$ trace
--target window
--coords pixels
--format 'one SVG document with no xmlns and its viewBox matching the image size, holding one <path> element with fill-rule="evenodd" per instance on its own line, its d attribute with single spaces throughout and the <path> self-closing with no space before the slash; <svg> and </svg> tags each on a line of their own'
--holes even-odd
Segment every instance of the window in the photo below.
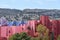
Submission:
<svg viewBox="0 0 60 40">
<path fill-rule="evenodd" d="M 12 33 L 10 31 L 9 29 L 9 33 Z"/>
</svg>

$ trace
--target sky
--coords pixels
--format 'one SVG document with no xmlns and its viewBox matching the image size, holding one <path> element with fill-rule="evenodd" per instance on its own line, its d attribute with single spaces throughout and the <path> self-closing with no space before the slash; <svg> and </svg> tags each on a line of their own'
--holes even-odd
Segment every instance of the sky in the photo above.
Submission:
<svg viewBox="0 0 60 40">
<path fill-rule="evenodd" d="M 0 8 L 4 8 L 17 9 L 21 9 L 22 10 L 27 8 L 28 10 L 28 8 L 31 9 L 60 9 L 60 0 L 0 0 Z"/>
</svg>

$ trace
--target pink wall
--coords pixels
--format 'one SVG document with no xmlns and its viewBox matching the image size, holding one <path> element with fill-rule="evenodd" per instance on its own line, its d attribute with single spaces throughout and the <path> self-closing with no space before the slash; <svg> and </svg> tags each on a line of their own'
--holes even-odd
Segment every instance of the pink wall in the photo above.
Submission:
<svg viewBox="0 0 60 40">
<path fill-rule="evenodd" d="M 37 21 L 35 20 L 31 20 L 29 21 L 28 22 L 29 27 L 30 25 L 31 30 L 33 30 L 35 34 L 35 30 Z"/>
<path fill-rule="evenodd" d="M 1 27 L 1 37 L 7 37 L 8 35 L 8 27 Z"/>
<path fill-rule="evenodd" d="M 49 25 L 50 21 L 48 16 L 40 16 L 40 21 L 42 25 L 46 26 L 48 29 L 49 27 L 48 26 L 51 26 Z"/>
<path fill-rule="evenodd" d="M 42 16 L 41 15 L 40 20 L 29 20 L 27 24 L 22 25 L 18 26 L 10 26 L 12 27 L 4 26 L 0 27 L 0 37 L 4 37 L 8 38 L 12 35 L 16 33 L 27 32 L 29 35 L 34 36 L 36 33 L 36 24 L 38 24 L 38 23 L 46 26 L 50 31 L 51 32 L 53 30 L 55 38 L 55 40 L 56 40 L 57 37 L 60 33 L 60 20 L 52 20 L 51 22 L 48 16 Z M 27 27 L 30 27 L 31 29 L 32 30 L 28 30 Z M 40 22 L 37 22 L 38 21 Z"/>
</svg>

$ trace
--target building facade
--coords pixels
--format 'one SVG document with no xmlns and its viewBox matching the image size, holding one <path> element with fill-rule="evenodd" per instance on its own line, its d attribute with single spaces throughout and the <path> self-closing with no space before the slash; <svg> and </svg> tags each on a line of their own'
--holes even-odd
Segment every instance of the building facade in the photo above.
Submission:
<svg viewBox="0 0 60 40">
<path fill-rule="evenodd" d="M 40 20 L 29 20 L 27 24 L 23 24 L 22 26 L 22 24 L 18 26 L 1 26 L 0 29 L 0 40 L 4 40 L 4 38 L 8 40 L 9 37 L 16 33 L 26 32 L 27 33 L 31 36 L 34 36 L 32 37 L 36 36 L 36 34 L 35 36 L 37 24 L 41 24 L 45 26 L 49 29 L 49 35 L 50 35 L 52 31 L 54 34 L 54 40 L 57 40 L 57 38 L 60 33 L 60 20 L 50 20 L 48 16 L 40 16 Z M 30 30 L 29 32 L 28 27 L 32 29 Z"/>
</svg>

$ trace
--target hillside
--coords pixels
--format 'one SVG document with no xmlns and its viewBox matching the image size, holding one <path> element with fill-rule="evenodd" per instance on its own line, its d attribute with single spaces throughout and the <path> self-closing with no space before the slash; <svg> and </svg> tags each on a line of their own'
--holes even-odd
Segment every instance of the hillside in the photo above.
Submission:
<svg viewBox="0 0 60 40">
<path fill-rule="evenodd" d="M 26 9 L 22 10 L 14 9 L 6 9 L 0 8 L 0 17 L 4 16 L 5 17 L 9 20 L 16 20 L 14 19 L 19 20 L 28 20 L 39 19 L 39 16 L 42 15 L 46 15 L 50 17 L 51 19 L 55 18 L 53 19 L 60 19 L 60 10 L 56 9 Z M 11 19 L 11 17 L 12 17 L 12 18 Z"/>
</svg>

